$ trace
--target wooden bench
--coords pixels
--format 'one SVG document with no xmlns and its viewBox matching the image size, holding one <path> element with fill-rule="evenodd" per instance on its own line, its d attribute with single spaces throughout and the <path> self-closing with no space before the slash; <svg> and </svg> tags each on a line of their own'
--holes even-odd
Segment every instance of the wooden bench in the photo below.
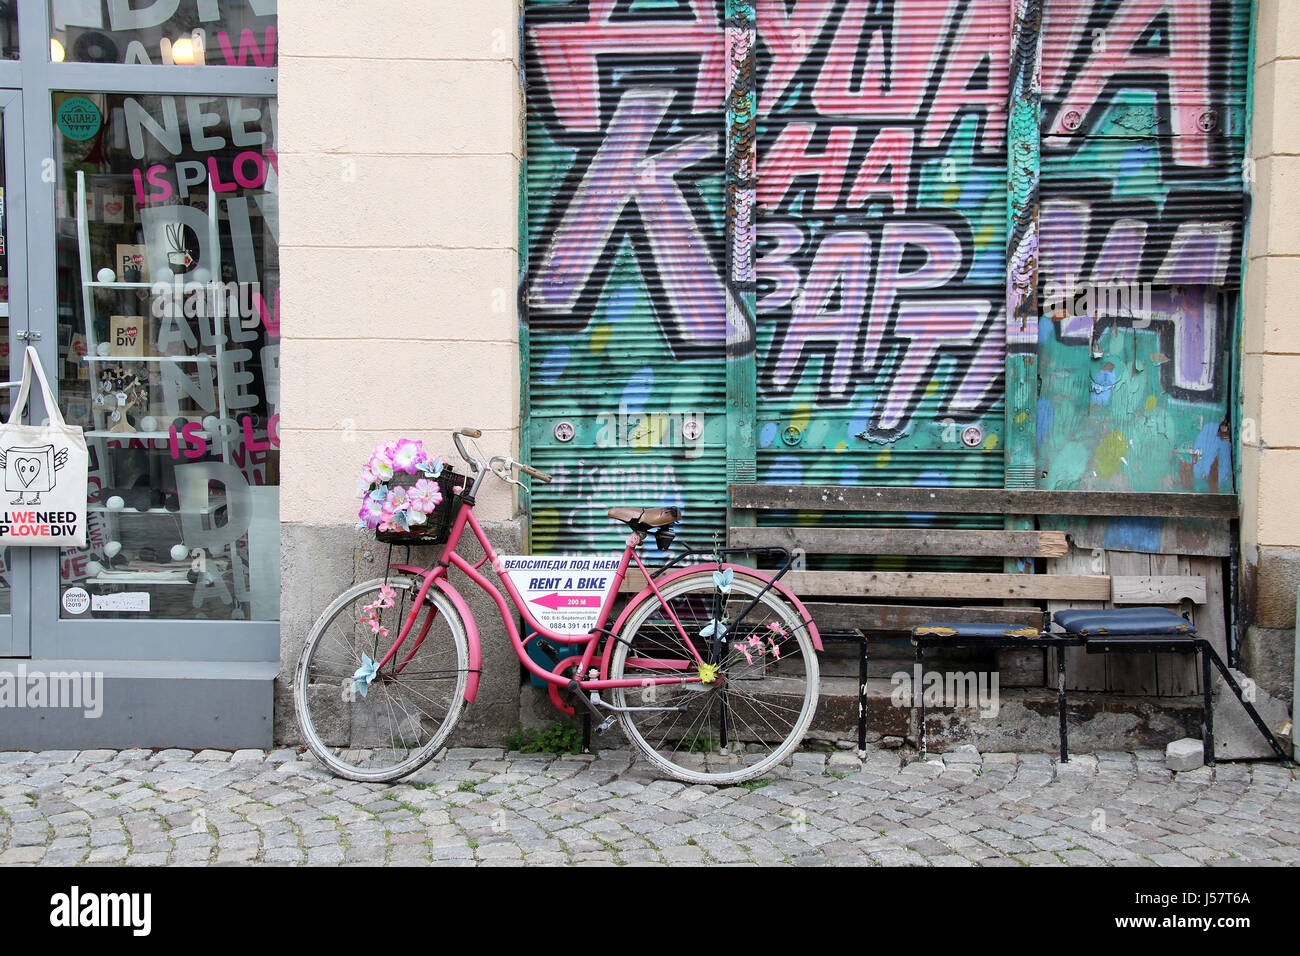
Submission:
<svg viewBox="0 0 1300 956">
<path fill-rule="evenodd" d="M 1141 605 L 1169 607 L 1198 617 L 1199 632 L 1221 655 L 1227 652 L 1222 561 L 1231 551 L 1238 508 L 1236 495 L 956 488 L 737 484 L 730 487 L 729 547 L 788 547 L 799 561 L 784 580 L 805 601 L 820 629 L 860 634 L 859 747 L 865 747 L 866 666 L 869 640 L 910 636 L 914 628 L 938 621 L 996 625 L 1005 636 L 986 645 L 1003 652 L 998 666 L 1026 671 L 1025 684 L 1044 686 L 1047 672 L 1057 671 L 1058 703 L 1063 708 L 1066 664 L 1084 673 L 1077 688 L 1181 696 L 1200 691 L 1200 668 L 1183 656 L 1162 655 L 1145 665 L 1118 665 L 1098 677 L 1096 656 L 1089 662 L 1078 641 L 1029 642 L 1028 633 L 1045 633 L 1048 613 L 1071 608 L 1095 609 Z M 1172 554 L 1148 553 L 1101 547 L 1116 519 L 1159 519 L 1162 548 L 1167 537 Z M 831 559 L 866 564 L 866 556 L 891 556 L 904 565 L 923 559 L 983 567 L 978 570 L 824 570 L 807 568 Z M 984 529 L 935 527 L 940 521 L 1004 525 Z M 1044 652 L 1036 681 L 1027 660 Z M 819 523 L 810 527 L 802 516 L 812 513 Z"/>
</svg>

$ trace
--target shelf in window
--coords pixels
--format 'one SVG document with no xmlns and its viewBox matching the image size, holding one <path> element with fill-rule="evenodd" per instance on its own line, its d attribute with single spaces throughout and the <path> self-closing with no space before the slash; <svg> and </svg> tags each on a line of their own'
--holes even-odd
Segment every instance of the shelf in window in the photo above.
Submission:
<svg viewBox="0 0 1300 956">
<path fill-rule="evenodd" d="M 146 440 L 170 440 L 171 436 L 170 431 L 140 432 L 119 432 L 107 430 L 88 430 L 83 433 L 88 438 L 97 438 L 127 440 L 135 439 Z M 202 430 L 189 433 L 190 435 L 207 439 L 212 437 L 211 433 Z"/>
<path fill-rule="evenodd" d="M 91 281 L 87 281 L 83 284 L 89 288 L 124 289 L 151 289 L 155 284 L 151 282 L 125 282 L 115 281 L 109 282 Z"/>
<path fill-rule="evenodd" d="M 87 355 L 82 357 L 86 363 L 111 362 L 134 362 L 157 363 L 173 362 L 180 363 L 207 363 L 216 361 L 216 356 L 206 354 L 194 356 L 131 356 L 109 355 Z"/>
<path fill-rule="evenodd" d="M 142 511 L 129 506 L 118 509 L 111 509 L 104 505 L 88 505 L 87 510 L 91 512 L 119 515 L 137 515 L 141 516 L 190 514 L 204 516 L 210 516 L 218 509 L 225 506 L 224 500 L 217 504 L 211 504 L 207 507 L 198 509 L 188 508 L 180 508 L 174 511 L 170 511 L 162 507 L 152 507 Z"/>
</svg>

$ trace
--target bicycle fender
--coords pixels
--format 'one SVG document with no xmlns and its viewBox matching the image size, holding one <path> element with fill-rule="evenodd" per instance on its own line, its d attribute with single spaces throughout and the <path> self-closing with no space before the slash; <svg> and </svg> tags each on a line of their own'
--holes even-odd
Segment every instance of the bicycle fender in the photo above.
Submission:
<svg viewBox="0 0 1300 956">
<path fill-rule="evenodd" d="M 794 606 L 806 626 L 810 638 L 816 651 L 824 651 L 819 632 L 810 614 L 804 605 L 782 581 L 773 582 L 773 588 Z M 653 592 L 648 584 L 630 600 L 611 630 L 616 634 L 621 633 L 621 628 L 628 615 L 648 596 L 653 597 Z M 697 573 L 706 568 L 697 565 L 676 570 L 655 581 L 656 585 L 661 588 L 686 574 Z M 723 568 L 732 570 L 736 576 L 743 576 L 763 585 L 770 580 L 755 573 L 753 568 L 732 564 L 724 564 Z M 608 639 L 601 660 L 601 675 L 606 678 L 615 641 Z"/>
<path fill-rule="evenodd" d="M 468 648 L 468 660 L 469 670 L 464 698 L 467 703 L 474 703 L 480 682 L 482 661 L 480 640 L 476 622 L 466 601 L 444 576 L 434 579 L 433 585 L 452 602 L 465 628 Z"/>
</svg>

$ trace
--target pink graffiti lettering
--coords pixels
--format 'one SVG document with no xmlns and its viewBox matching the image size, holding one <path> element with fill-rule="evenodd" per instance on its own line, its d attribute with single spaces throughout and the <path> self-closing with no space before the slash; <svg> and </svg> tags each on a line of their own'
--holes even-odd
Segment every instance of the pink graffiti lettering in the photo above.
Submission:
<svg viewBox="0 0 1300 956">
<path fill-rule="evenodd" d="M 932 223 L 905 221 L 887 223 L 884 229 L 867 334 L 860 365 L 861 371 L 869 371 L 875 364 L 883 335 L 900 294 L 937 288 L 954 279 L 962 261 L 962 250 L 958 238 L 945 226 Z M 913 271 L 904 271 L 903 263 L 910 246 L 925 252 L 925 262 Z"/>
<path fill-rule="evenodd" d="M 876 421 L 868 430 L 869 437 L 886 440 L 897 436 L 906 424 L 911 411 L 926 387 L 932 367 L 945 346 L 970 345 L 986 322 L 992 305 L 987 301 L 909 300 L 900 305 L 894 331 L 896 336 L 909 340 L 896 371 L 891 377 L 883 408 L 876 416 Z"/>
<path fill-rule="evenodd" d="M 1172 145 L 1174 161 L 1184 165 L 1205 166 L 1210 162 L 1210 138 L 1197 130 L 1197 118 L 1204 112 L 1210 84 L 1211 0 L 1127 0 L 1114 12 L 1102 34 L 1090 45 L 1087 62 L 1071 79 L 1065 52 L 1044 65 L 1043 86 L 1045 93 L 1054 93 L 1060 104 L 1046 129 L 1052 134 L 1068 133 L 1063 124 L 1067 113 L 1087 117 L 1102 103 L 1106 88 L 1122 80 L 1126 85 L 1148 86 L 1158 81 L 1169 98 L 1173 128 Z M 1133 52 L 1158 16 L 1168 18 L 1168 40 L 1162 52 Z M 1073 5 L 1051 11 L 1059 18 L 1070 17 L 1076 38 L 1081 37 L 1094 4 L 1077 0 Z M 1051 145 L 1062 146 L 1062 136 L 1052 135 L 1046 140 Z"/>
<path fill-rule="evenodd" d="M 551 92 L 558 119 L 568 129 L 578 131 L 599 130 L 599 57 L 606 54 L 633 53 L 644 56 L 691 52 L 700 56 L 699 79 L 695 90 L 694 111 L 721 108 L 725 86 L 725 40 L 712 9 L 712 3 L 705 0 L 689 0 L 694 21 L 679 19 L 622 21 L 614 17 L 619 0 L 593 0 L 586 23 L 542 23 L 532 28 L 541 67 Z"/>
<path fill-rule="evenodd" d="M 884 128 L 876 137 L 863 160 L 846 202 L 849 208 L 860 207 L 872 197 L 883 195 L 892 202 L 894 214 L 908 210 L 913 140 L 913 131 L 899 128 Z"/>
<path fill-rule="evenodd" d="M 649 145 L 675 94 L 670 88 L 650 87 L 631 89 L 623 95 L 605 137 L 574 194 L 546 254 L 529 303 L 533 309 L 572 311 L 610 241 L 619 219 L 630 202 L 636 204 L 672 313 L 664 318 L 677 324 L 681 338 L 698 343 L 717 341 L 724 332 L 709 304 L 725 302 L 722 284 L 713 264 L 705 254 L 706 242 L 674 176 L 686 168 L 717 153 L 718 136 L 705 134 L 690 137 L 654 156 L 648 154 Z M 698 255 L 683 254 L 688 249 L 700 250 Z"/>
<path fill-rule="evenodd" d="M 773 385 L 778 392 L 791 390 L 798 373 L 797 364 L 807 351 L 820 349 L 826 354 L 824 379 L 831 397 L 844 397 L 848 392 L 852 370 L 853 344 L 858 336 L 858 326 L 869 292 L 871 241 L 867 233 L 843 232 L 830 235 L 821 244 L 812 265 L 806 285 L 797 301 L 773 371 Z M 833 294 L 839 291 L 840 307 L 832 311 L 827 306 Z"/>
<path fill-rule="evenodd" d="M 810 152 L 808 148 L 815 131 L 815 124 L 791 123 L 782 130 L 776 142 L 762 159 L 763 174 L 758 184 L 758 202 L 763 206 L 774 209 L 781 203 L 796 177 L 815 175 L 818 182 L 814 209 L 831 209 L 837 204 L 855 134 L 853 127 L 831 127 L 825 149 L 819 152 Z"/>
</svg>

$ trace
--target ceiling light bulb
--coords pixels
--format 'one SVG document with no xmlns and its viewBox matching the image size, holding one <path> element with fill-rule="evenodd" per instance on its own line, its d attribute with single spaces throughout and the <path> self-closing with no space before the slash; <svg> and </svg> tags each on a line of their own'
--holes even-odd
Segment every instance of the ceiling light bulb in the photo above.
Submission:
<svg viewBox="0 0 1300 956">
<path fill-rule="evenodd" d="M 172 48 L 172 60 L 175 65 L 195 65 L 195 52 L 192 38 L 184 37 L 174 41 Z"/>
<path fill-rule="evenodd" d="M 63 44 L 57 39 L 51 38 L 50 47 L 51 62 L 57 63 L 64 62 L 66 54 Z"/>
</svg>

